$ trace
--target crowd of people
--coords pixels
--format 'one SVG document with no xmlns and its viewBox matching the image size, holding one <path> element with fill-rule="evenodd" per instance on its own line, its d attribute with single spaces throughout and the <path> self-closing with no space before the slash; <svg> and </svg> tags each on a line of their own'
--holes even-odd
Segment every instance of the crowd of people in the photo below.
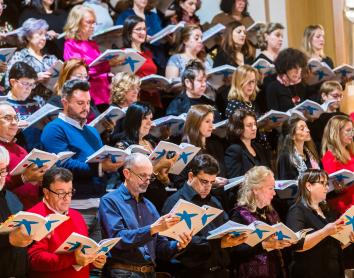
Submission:
<svg viewBox="0 0 354 278">
<path fill-rule="evenodd" d="M 216 14 L 209 25 L 202 25 L 196 12 L 203 4 L 203 0 L 175 0 L 164 10 L 152 0 L 122 0 L 115 6 L 104 0 L 70 1 L 50 0 L 10 1 L 0 0 L 0 48 L 16 47 L 14 54 L 0 63 L 1 90 L 0 113 L 0 224 L 21 210 L 45 216 L 55 213 L 66 215 L 70 218 L 41 240 L 35 242 L 22 224 L 6 233 L 0 233 L 0 277 L 196 277 L 248 277 L 252 278 L 321 277 L 336 278 L 345 277 L 345 270 L 354 268 L 354 230 L 349 234 L 349 243 L 345 246 L 332 236 L 343 230 L 346 225 L 339 217 L 354 205 L 354 183 L 345 184 L 342 180 L 330 182 L 329 175 L 343 169 L 354 171 L 353 116 L 340 111 L 344 85 L 352 79 L 345 77 L 310 83 L 312 73 L 308 61 L 315 60 L 333 69 L 334 61 L 324 53 L 325 31 L 321 25 L 310 25 L 304 31 L 302 45 L 297 48 L 283 48 L 284 25 L 274 22 L 264 23 L 254 32 L 247 29 L 255 22 L 247 10 L 248 0 L 220 0 L 220 13 Z M 181 157 L 175 152 L 166 152 L 158 161 L 151 161 L 147 155 L 139 152 L 130 154 L 123 160 L 106 157 L 95 163 L 86 162 L 88 158 L 105 145 L 124 150 L 136 144 L 150 154 L 161 141 L 191 144 L 201 149 L 179 175 L 169 174 L 170 170 Z M 210 232 L 230 220 L 247 226 L 257 220 L 271 225 L 282 222 L 295 232 L 307 229 L 312 230 L 296 242 L 270 236 L 254 246 L 246 244 L 248 234 L 227 234 L 218 239 L 207 240 Z M 122 25 L 122 49 L 132 49 L 146 59 L 137 71 L 112 73 L 112 69 L 121 66 L 124 60 L 118 57 L 90 66 L 104 51 L 92 35 L 115 25 Z M 180 217 L 170 212 L 181 199 L 197 205 L 217 208 L 224 211 L 197 234 L 185 231 L 178 234 L 178 241 L 159 235 L 181 221 Z M 85 254 L 79 246 L 71 253 L 56 253 L 57 248 L 74 232 L 89 237 L 98 242 L 102 239 L 121 238 L 108 254 Z M 70 150 L 74 155 L 52 167 L 35 163 L 28 165 L 22 173 L 15 175 L 10 173 L 34 149 L 56 154 Z M 111 106 L 124 110 L 124 117 L 116 121 L 105 118 L 103 132 L 88 124 Z M 296 180 L 296 193 L 284 200 L 275 191 L 276 180 Z M 224 74 L 221 87 L 211 83 L 209 71 L 224 64 L 237 68 L 231 75 Z M 48 115 L 32 126 L 27 119 L 47 103 L 59 108 L 61 113 Z M 169 24 L 177 24 L 183 21 L 186 25 L 164 40 L 150 45 L 151 38 Z M 317 117 L 308 112 L 291 110 L 307 99 L 323 105 L 325 111 Z M 225 30 L 215 35 L 215 45 L 208 49 L 203 43 L 203 32 L 219 23 L 225 25 Z M 168 89 L 157 88 L 144 77 L 160 75 L 172 80 L 179 80 L 180 84 Z M 172 115 L 184 118 L 183 126 L 169 125 L 155 126 L 154 119 Z M 258 120 L 270 110 L 290 113 L 284 121 Z M 276 70 L 268 75 L 253 65 L 262 58 Z M 61 60 L 63 64 L 54 86 L 47 86 L 54 74 L 53 69 Z M 241 184 L 228 190 L 223 189 L 231 179 L 244 176 Z M 6 34 L 17 29 L 15 44 Z"/>
</svg>

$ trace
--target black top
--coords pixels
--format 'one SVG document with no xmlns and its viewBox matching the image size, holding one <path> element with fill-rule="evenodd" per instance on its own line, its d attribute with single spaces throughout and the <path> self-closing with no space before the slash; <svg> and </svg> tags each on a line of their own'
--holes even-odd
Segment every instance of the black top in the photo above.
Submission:
<svg viewBox="0 0 354 278">
<path fill-rule="evenodd" d="M 63 32 L 63 28 L 66 22 L 67 17 L 67 13 L 65 11 L 61 10 L 54 11 L 53 13 L 49 14 L 41 12 L 33 8 L 29 8 L 24 10 L 19 19 L 19 25 L 22 25 L 24 21 L 30 18 L 43 19 L 47 22 L 49 26 L 48 31 L 52 30 L 59 34 Z M 63 58 L 64 42 L 64 38 L 59 40 L 55 39 L 52 41 L 47 40 L 46 47 L 46 53 L 52 54 L 57 56 L 61 61 Z"/>
<path fill-rule="evenodd" d="M 252 64 L 256 62 L 260 59 L 262 58 L 263 59 L 267 61 L 272 64 L 274 64 L 274 61 L 269 58 L 269 57 L 262 53 L 260 53 L 255 59 Z"/>
<path fill-rule="evenodd" d="M 234 59 L 231 59 L 230 55 L 226 53 L 220 48 L 219 49 L 215 58 L 214 62 L 213 67 L 216 67 L 228 64 L 229 65 L 236 67 L 240 66 L 234 62 Z M 250 64 L 252 63 L 252 59 L 250 58 L 244 57 L 244 64 Z"/>
<path fill-rule="evenodd" d="M 297 168 L 296 167 L 290 160 L 289 154 L 284 152 L 280 152 L 277 164 L 277 179 L 282 180 L 296 180 L 300 174 Z M 306 151 L 305 153 L 304 151 L 306 159 L 305 162 L 307 169 L 312 168 L 310 160 L 308 155 Z"/>
<path fill-rule="evenodd" d="M 220 246 L 221 239 L 211 240 L 207 240 L 206 238 L 209 234 L 209 232 L 225 223 L 228 219 L 227 215 L 224 212 L 201 230 L 198 234 L 193 237 L 191 242 L 185 250 L 178 258 L 183 266 L 185 268 L 192 271 L 199 268 L 202 271 L 207 271 L 212 267 L 227 267 L 229 260 L 227 249 L 222 249 Z M 185 182 L 184 186 L 166 200 L 162 210 L 162 214 L 166 214 L 170 212 L 174 205 L 181 199 L 188 201 L 199 206 L 208 205 L 216 208 L 223 209 L 219 201 L 214 197 L 209 194 L 206 198 L 202 199 L 198 193 L 189 185 Z"/>
<path fill-rule="evenodd" d="M 263 147 L 255 142 L 250 143 L 256 152 L 256 156 L 253 156 L 248 150 L 241 140 L 240 142 L 231 145 L 226 149 L 224 159 L 226 171 L 226 178 L 232 178 L 244 175 L 248 170 L 255 166 L 265 166 L 270 167 L 270 160 L 269 153 L 265 152 Z"/>
<path fill-rule="evenodd" d="M 26 248 L 22 248 L 16 247 L 11 246 L 9 242 L 9 234 L 0 234 L 0 252 L 1 256 L 0 263 L 0 277 L 25 277 L 26 272 L 27 268 L 27 253 Z M 0 223 L 4 222 L 9 216 L 18 212 L 22 209 L 22 205 L 16 196 L 12 193 L 8 191 L 2 190 L 0 193 Z"/>
<path fill-rule="evenodd" d="M 215 106 L 214 102 L 203 95 L 199 98 L 189 98 L 186 93 L 187 92 L 183 92 L 174 99 L 171 101 L 166 110 L 166 115 L 175 115 L 177 116 L 182 114 L 183 113 L 188 113 L 189 110 L 191 106 L 201 104 L 205 104 L 213 106 Z M 216 109 L 214 112 L 214 122 L 218 122 L 222 120 L 221 115 Z"/>
<path fill-rule="evenodd" d="M 342 257 L 342 251 L 340 242 L 333 238 L 328 236 L 311 249 L 304 252 L 294 252 L 292 268 L 291 269 L 292 277 L 313 278 L 321 277 L 330 278 L 344 277 L 344 271 Z M 329 223 L 335 221 L 335 216 L 325 212 L 325 218 L 323 218 L 310 208 L 301 203 L 297 203 L 291 207 L 288 213 L 286 225 L 294 231 L 296 232 L 302 229 L 308 228 L 312 228 L 316 231 L 320 230 Z M 304 240 L 300 240 L 296 246 L 298 250 L 302 249 Z"/>
<path fill-rule="evenodd" d="M 267 85 L 266 90 L 267 110 L 271 110 L 271 109 L 279 111 L 285 112 L 306 99 L 306 88 L 304 84 L 300 83 L 295 85 L 285 86 L 276 79 Z"/>
</svg>

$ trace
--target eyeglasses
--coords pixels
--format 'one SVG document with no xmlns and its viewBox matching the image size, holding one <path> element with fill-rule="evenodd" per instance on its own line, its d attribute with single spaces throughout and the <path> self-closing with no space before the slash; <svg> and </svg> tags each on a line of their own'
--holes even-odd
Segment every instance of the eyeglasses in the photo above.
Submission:
<svg viewBox="0 0 354 278">
<path fill-rule="evenodd" d="M 155 181 L 156 178 L 157 177 L 148 175 L 144 176 L 140 175 L 136 173 L 130 169 L 127 169 L 137 177 L 141 180 L 139 181 L 145 182 L 143 183 L 148 182 L 150 182 L 148 183 Z"/>
<path fill-rule="evenodd" d="M 89 80 L 89 76 L 88 75 L 78 74 L 77 75 L 73 75 L 72 74 L 71 79 L 77 79 L 84 80 L 88 81 Z"/>
<path fill-rule="evenodd" d="M 6 168 L 2 168 L 4 169 L 0 169 L 0 177 L 6 177 L 8 174 L 8 169 Z"/>
<path fill-rule="evenodd" d="M 19 122 L 19 117 L 16 115 L 7 115 L 0 117 L 0 119 L 4 119 L 6 121 L 12 123 L 10 122 L 16 121 L 14 122 Z"/>
<path fill-rule="evenodd" d="M 329 94 L 329 96 L 335 99 L 342 99 L 343 98 L 343 94 Z"/>
<path fill-rule="evenodd" d="M 95 25 L 96 23 L 96 21 L 92 20 L 84 20 L 85 23 L 89 25 Z"/>
<path fill-rule="evenodd" d="M 47 190 L 54 194 L 58 196 L 59 199 L 65 199 L 67 197 L 71 198 L 75 193 L 77 191 L 74 189 L 73 188 L 71 192 L 61 192 L 59 193 L 54 191 L 49 188 L 47 188 Z"/>
<path fill-rule="evenodd" d="M 354 137 L 354 129 L 350 130 L 345 130 L 343 131 L 344 135 L 350 137 Z"/>
<path fill-rule="evenodd" d="M 31 89 L 33 89 L 37 86 L 36 83 L 24 82 L 17 80 L 18 84 L 19 83 L 24 87 Z"/>
<path fill-rule="evenodd" d="M 211 181 L 206 180 L 198 177 L 197 175 L 196 177 L 200 183 L 204 186 L 210 186 L 208 185 L 212 186 L 215 182 L 215 180 Z"/>
</svg>

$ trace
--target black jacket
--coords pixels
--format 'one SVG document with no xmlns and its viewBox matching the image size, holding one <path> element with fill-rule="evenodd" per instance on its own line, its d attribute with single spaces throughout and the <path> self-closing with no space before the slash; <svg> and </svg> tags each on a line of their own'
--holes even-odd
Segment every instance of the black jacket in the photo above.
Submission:
<svg viewBox="0 0 354 278">
<path fill-rule="evenodd" d="M 210 231 L 220 226 L 226 222 L 228 218 L 225 212 L 224 212 L 201 230 L 197 235 L 193 236 L 192 241 L 183 253 L 178 257 L 179 258 L 184 269 L 180 271 L 187 273 L 199 270 L 203 273 L 208 271 L 211 267 L 217 267 L 226 268 L 229 262 L 229 255 L 227 249 L 221 249 L 221 239 L 209 240 L 206 239 Z M 220 203 L 216 198 L 209 194 L 206 198 L 202 199 L 192 187 L 185 182 L 184 186 L 166 200 L 162 210 L 162 214 L 167 214 L 180 199 L 182 199 L 197 205 L 200 206 L 206 205 L 221 209 L 223 209 Z"/>
<path fill-rule="evenodd" d="M 232 178 L 244 175 L 248 170 L 255 166 L 265 166 L 270 167 L 270 158 L 268 154 L 260 144 L 253 142 L 251 144 L 254 149 L 256 153 L 256 157 L 253 156 L 247 149 L 245 145 L 241 142 L 231 145 L 226 149 L 224 159 L 226 171 L 226 178 Z"/>
<path fill-rule="evenodd" d="M 9 242 L 9 234 L 0 234 L 0 273 L 0 277 L 25 277 L 27 270 L 27 253 L 26 248 L 13 247 Z M 18 212 L 22 209 L 22 205 L 16 196 L 9 191 L 3 190 L 0 193 L 0 223 L 4 222 L 9 216 Z"/>
</svg>

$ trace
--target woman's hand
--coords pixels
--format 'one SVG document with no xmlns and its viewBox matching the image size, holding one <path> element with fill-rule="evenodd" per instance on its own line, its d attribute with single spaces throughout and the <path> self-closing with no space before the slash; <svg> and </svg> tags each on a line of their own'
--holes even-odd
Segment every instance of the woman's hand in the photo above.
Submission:
<svg viewBox="0 0 354 278">
<path fill-rule="evenodd" d="M 343 230 L 344 228 L 344 221 L 340 218 L 334 222 L 327 224 L 323 229 L 326 235 L 329 236 L 333 235 Z"/>
<path fill-rule="evenodd" d="M 109 63 L 110 67 L 113 67 L 123 64 L 125 60 L 124 56 L 118 56 L 114 58 L 110 60 L 109 59 Z"/>
<path fill-rule="evenodd" d="M 216 177 L 215 182 L 213 185 L 214 188 L 224 187 L 228 182 L 228 179 L 221 177 Z"/>
<path fill-rule="evenodd" d="M 48 40 L 52 40 L 58 37 L 59 34 L 57 33 L 53 30 L 49 30 L 48 32 L 47 30 L 47 36 Z"/>
<path fill-rule="evenodd" d="M 2 61 L 0 61 L 0 72 L 3 73 L 7 71 L 7 63 Z"/>
<path fill-rule="evenodd" d="M 262 240 L 262 245 L 263 249 L 267 250 L 282 249 L 291 246 L 292 244 L 290 241 L 286 240 L 277 240 L 274 234 L 267 239 L 263 241 Z"/>
<path fill-rule="evenodd" d="M 47 82 L 51 77 L 52 74 L 50 72 L 46 71 L 45 72 L 41 72 L 37 74 L 38 78 L 37 81 L 41 83 Z"/>
<path fill-rule="evenodd" d="M 221 248 L 227 248 L 237 246 L 244 243 L 247 239 L 248 235 L 244 233 L 243 233 L 238 236 L 233 236 L 235 235 L 228 234 L 222 237 L 221 242 Z"/>
</svg>

